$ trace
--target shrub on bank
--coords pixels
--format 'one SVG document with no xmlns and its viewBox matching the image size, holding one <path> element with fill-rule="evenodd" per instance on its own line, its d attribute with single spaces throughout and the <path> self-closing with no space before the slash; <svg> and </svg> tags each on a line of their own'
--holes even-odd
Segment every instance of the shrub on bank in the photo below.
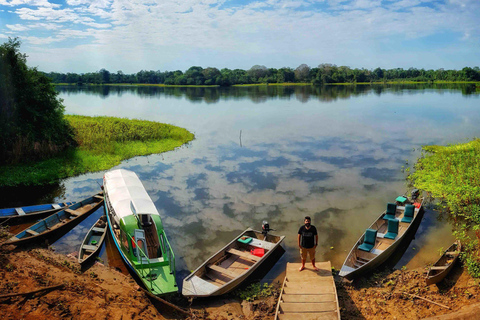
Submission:
<svg viewBox="0 0 480 320">
<path fill-rule="evenodd" d="M 479 241 L 480 237 L 480 140 L 476 139 L 468 143 L 446 146 L 430 146 L 424 147 L 426 154 L 422 155 L 415 166 L 415 171 L 410 177 L 416 187 L 430 192 L 434 198 L 441 199 L 443 208 L 449 213 L 454 229 L 454 235 L 461 240 L 465 250 L 462 256 L 466 268 L 473 277 L 480 277 Z"/>
</svg>

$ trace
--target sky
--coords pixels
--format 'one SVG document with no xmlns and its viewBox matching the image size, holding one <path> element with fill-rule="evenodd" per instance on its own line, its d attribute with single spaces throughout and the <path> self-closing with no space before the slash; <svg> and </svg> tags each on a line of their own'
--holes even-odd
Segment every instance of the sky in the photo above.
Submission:
<svg viewBox="0 0 480 320">
<path fill-rule="evenodd" d="M 466 66 L 473 67 L 480 65 L 480 0 L 174 0 L 0 0 L 0 43 L 7 41 L 9 37 L 19 37 L 22 43 L 21 52 L 28 54 L 28 65 L 43 71 L 86 73 L 106 69 L 112 72 L 134 73 L 141 70 L 184 71 L 192 66 L 248 69 L 255 65 L 264 65 L 270 68 L 297 67 L 302 63 L 314 67 L 325 62 L 355 68 L 391 68 L 460 69 Z"/>
</svg>

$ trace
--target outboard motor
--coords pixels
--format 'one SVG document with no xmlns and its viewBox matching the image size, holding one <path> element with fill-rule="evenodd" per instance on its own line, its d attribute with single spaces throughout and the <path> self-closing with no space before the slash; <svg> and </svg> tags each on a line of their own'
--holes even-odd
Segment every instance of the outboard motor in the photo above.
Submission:
<svg viewBox="0 0 480 320">
<path fill-rule="evenodd" d="M 414 201 L 418 198 L 420 193 L 419 190 L 420 189 L 415 189 L 411 191 L 411 199 Z"/>
<path fill-rule="evenodd" d="M 262 234 L 264 235 L 264 239 L 266 239 L 268 232 L 274 230 L 272 231 L 276 231 L 274 229 L 270 229 L 269 224 L 267 221 L 263 221 L 262 224 Z"/>
</svg>

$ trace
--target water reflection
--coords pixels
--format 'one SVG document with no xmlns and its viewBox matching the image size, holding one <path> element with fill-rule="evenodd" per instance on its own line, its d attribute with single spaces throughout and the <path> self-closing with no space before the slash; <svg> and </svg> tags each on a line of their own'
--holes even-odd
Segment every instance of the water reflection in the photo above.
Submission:
<svg viewBox="0 0 480 320">
<path fill-rule="evenodd" d="M 284 242 L 285 252 L 272 272 L 277 275 L 287 261 L 298 261 L 297 232 L 305 216 L 310 215 L 319 232 L 318 260 L 331 260 L 333 266 L 339 268 L 354 243 L 371 223 L 384 210 L 386 203 L 406 191 L 404 166 L 408 167 L 419 155 L 421 145 L 462 142 L 479 135 L 479 94 L 471 94 L 467 85 L 422 85 L 418 86 L 386 86 L 282 87 L 272 86 L 220 88 L 102 87 L 59 87 L 60 97 L 65 100 L 66 112 L 71 114 L 116 116 L 145 119 L 170 123 L 184 127 L 195 133 L 196 139 L 189 145 L 168 153 L 131 159 L 118 166 L 136 172 L 158 208 L 176 256 L 179 275 L 192 270 L 249 226 L 259 229 L 263 220 L 268 220 L 275 233 L 287 236 Z M 436 213 L 429 211 L 400 263 L 419 267 L 436 260 L 438 248 L 447 246 L 453 241 L 448 223 L 435 219 Z M 103 171 L 63 180 L 60 194 L 52 189 L 51 196 L 75 201 L 94 194 L 102 181 Z M 71 249 L 89 226 L 85 221 L 80 229 L 55 244 L 59 251 L 69 253 L 79 248 Z M 107 247 L 105 260 L 112 261 Z"/>
<path fill-rule="evenodd" d="M 237 87 L 167 87 L 123 85 L 117 86 L 57 86 L 57 91 L 67 95 L 80 93 L 90 95 L 97 95 L 102 98 L 106 98 L 110 95 L 122 96 L 127 93 L 134 94 L 140 97 L 149 97 L 162 96 L 180 99 L 184 98 L 193 103 L 200 102 L 217 103 L 223 100 L 239 100 L 247 98 L 254 103 L 263 103 L 274 98 L 285 100 L 295 99 L 304 104 L 312 99 L 327 102 L 368 94 L 372 92 L 379 96 L 383 93 L 393 93 L 397 95 L 412 94 L 417 94 L 421 91 L 429 90 L 442 91 L 448 90 L 461 91 L 463 95 L 479 94 L 474 84 L 390 84 L 388 85 L 368 85 L 300 86 L 286 86 L 268 85 Z"/>
</svg>

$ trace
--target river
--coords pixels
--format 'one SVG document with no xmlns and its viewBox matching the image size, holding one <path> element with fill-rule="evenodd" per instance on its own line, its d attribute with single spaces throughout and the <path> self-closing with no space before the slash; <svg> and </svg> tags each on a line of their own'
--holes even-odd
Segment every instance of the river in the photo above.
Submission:
<svg viewBox="0 0 480 320">
<path fill-rule="evenodd" d="M 465 142 L 480 135 L 480 96 L 474 85 L 443 85 L 367 86 L 301 86 L 284 87 L 272 86 L 224 88 L 102 87 L 57 87 L 66 107 L 66 113 L 92 116 L 101 115 L 152 120 L 184 127 L 195 134 L 196 140 L 172 152 L 130 159 L 117 166 L 137 173 L 160 212 L 168 236 L 176 256 L 178 281 L 247 227 L 261 228 L 262 221 L 267 220 L 278 235 L 286 235 L 284 246 L 286 252 L 265 279 L 275 278 L 287 261 L 298 261 L 297 232 L 305 216 L 310 216 L 319 233 L 317 261 L 330 260 L 335 268 L 340 268 L 351 247 L 370 224 L 385 208 L 387 203 L 407 191 L 405 178 L 421 151 L 421 145 Z M 418 232 L 396 267 L 416 268 L 436 260 L 440 248 L 446 248 L 453 240 L 449 224 L 432 210 L 427 210 Z M 35 191 L 34 202 L 49 200 L 78 201 L 98 191 L 104 171 L 63 180 L 58 186 Z M 102 212 L 98 211 L 53 245 L 58 252 L 69 253 L 76 250 L 85 233 Z M 100 254 L 104 261 L 123 269 L 114 256 L 115 250 L 108 248 Z"/>
</svg>

